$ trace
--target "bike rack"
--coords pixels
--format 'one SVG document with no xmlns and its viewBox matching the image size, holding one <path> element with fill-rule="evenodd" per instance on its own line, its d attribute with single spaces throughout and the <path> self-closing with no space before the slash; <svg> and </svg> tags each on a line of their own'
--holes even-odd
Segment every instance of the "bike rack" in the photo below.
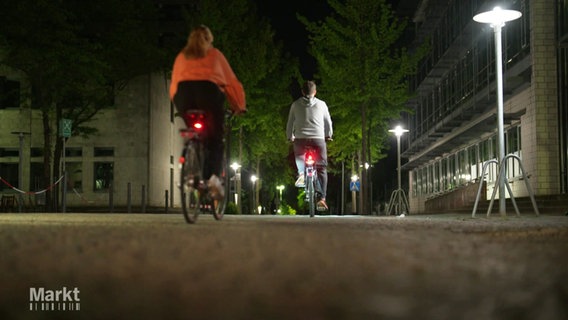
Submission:
<svg viewBox="0 0 568 320">
<path fill-rule="evenodd" d="M 396 207 L 397 209 L 395 213 L 399 215 L 403 213 L 409 213 L 409 203 L 405 193 L 403 189 L 400 188 L 392 192 L 389 202 L 386 213 L 386 215 L 390 215 L 393 208 Z M 403 206 L 405 207 L 406 211 L 402 210 L 401 210 Z"/>
<path fill-rule="evenodd" d="M 472 213 L 472 217 L 476 217 L 475 216 L 480 198 L 482 186 L 485 179 L 486 171 L 488 165 L 495 163 L 499 169 L 498 175 L 495 183 L 487 213 L 487 217 L 489 217 L 492 209 L 496 194 L 497 189 L 499 185 L 501 177 L 502 177 L 504 172 L 502 171 L 506 169 L 506 160 L 510 158 L 517 160 L 522 174 L 522 178 L 525 182 L 526 187 L 530 197 L 536 216 L 539 216 L 539 212 L 534 195 L 534 194 L 529 182 L 520 158 L 519 156 L 513 154 L 509 154 L 503 158 L 502 165 L 500 165 L 498 161 L 494 159 L 488 161 L 483 165 L 480 184 L 478 190 Z M 511 188 L 508 179 L 505 179 L 504 184 L 510 197 L 516 212 L 517 216 L 520 216 L 520 212 L 517 205 Z"/>
</svg>

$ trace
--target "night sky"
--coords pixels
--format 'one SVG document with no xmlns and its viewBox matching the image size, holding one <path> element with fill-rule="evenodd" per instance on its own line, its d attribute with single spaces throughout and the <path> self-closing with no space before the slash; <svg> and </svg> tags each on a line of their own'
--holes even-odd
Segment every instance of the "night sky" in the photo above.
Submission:
<svg viewBox="0 0 568 320">
<path fill-rule="evenodd" d="M 275 31 L 277 40 L 283 41 L 286 50 L 292 55 L 299 58 L 300 64 L 301 72 L 305 79 L 312 79 L 315 71 L 315 60 L 307 53 L 308 41 L 308 36 L 302 23 L 297 20 L 296 13 L 306 17 L 311 21 L 319 21 L 323 19 L 332 12 L 332 8 L 328 5 L 326 0 L 315 0 L 305 1 L 299 0 L 277 1 L 255 0 L 260 14 L 266 17 L 270 20 L 272 26 Z M 420 0 L 390 0 L 392 7 L 397 11 L 400 16 L 411 16 Z"/>
<path fill-rule="evenodd" d="M 301 72 L 305 79 L 312 79 L 315 71 L 315 61 L 306 51 L 308 44 L 307 34 L 303 25 L 296 17 L 296 12 L 302 15 L 313 21 L 321 20 L 332 11 L 325 0 L 297 1 L 271 1 L 257 0 L 259 12 L 270 20 L 271 24 L 275 31 L 277 40 L 283 41 L 286 51 L 300 59 Z"/>
</svg>

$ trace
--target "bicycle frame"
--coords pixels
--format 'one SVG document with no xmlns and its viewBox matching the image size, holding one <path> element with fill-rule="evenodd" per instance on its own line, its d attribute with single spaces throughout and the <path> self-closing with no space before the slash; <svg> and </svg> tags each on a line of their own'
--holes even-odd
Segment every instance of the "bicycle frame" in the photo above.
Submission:
<svg viewBox="0 0 568 320">
<path fill-rule="evenodd" d="M 316 189 L 315 187 L 317 182 L 317 171 L 315 161 L 316 163 L 316 153 L 314 147 L 306 147 L 304 158 L 305 168 L 304 178 L 305 176 L 305 189 L 306 201 L 309 207 L 309 213 L 310 217 L 314 217 L 315 213 L 316 195 L 315 193 Z"/>
</svg>

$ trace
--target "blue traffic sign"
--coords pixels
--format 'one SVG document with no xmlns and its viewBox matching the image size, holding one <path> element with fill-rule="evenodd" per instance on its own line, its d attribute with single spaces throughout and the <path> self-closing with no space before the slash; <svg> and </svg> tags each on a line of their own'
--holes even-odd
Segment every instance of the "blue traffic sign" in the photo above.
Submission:
<svg viewBox="0 0 568 320">
<path fill-rule="evenodd" d="M 359 192 L 360 190 L 360 183 L 361 182 L 357 181 L 352 182 L 354 181 L 350 182 L 350 191 L 352 191 Z"/>
</svg>

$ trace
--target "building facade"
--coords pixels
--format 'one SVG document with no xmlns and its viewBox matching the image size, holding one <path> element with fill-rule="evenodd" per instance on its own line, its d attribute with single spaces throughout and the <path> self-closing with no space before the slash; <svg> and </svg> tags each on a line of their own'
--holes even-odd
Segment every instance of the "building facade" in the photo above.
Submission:
<svg viewBox="0 0 568 320">
<path fill-rule="evenodd" d="M 538 196 L 564 194 L 568 187 L 567 133 L 568 109 L 568 0 L 509 0 L 503 1 L 467 0 L 433 0 L 421 1 L 414 15 L 416 26 L 415 45 L 428 44 L 430 52 L 420 63 L 417 75 L 411 79 L 411 89 L 415 93 L 408 103 L 414 112 L 405 118 L 409 133 L 404 136 L 402 156 L 408 160 L 402 168 L 408 172 L 410 209 L 415 213 L 446 210 L 474 203 L 484 164 L 498 158 L 495 53 L 494 33 L 490 26 L 472 21 L 477 13 L 491 10 L 498 5 L 503 9 L 519 10 L 522 14 L 521 18 L 507 23 L 502 29 L 504 98 L 505 154 L 514 154 L 520 158 L 533 191 Z M 528 193 L 518 162 L 511 158 L 507 159 L 506 174 L 515 197 L 527 197 Z M 486 165 L 486 184 L 482 199 L 490 199 L 499 168 L 494 165 Z"/>
<path fill-rule="evenodd" d="M 97 133 L 88 137 L 72 136 L 65 142 L 65 165 L 68 189 L 66 205 L 74 207 L 105 207 L 109 206 L 124 207 L 130 202 L 133 207 L 142 207 L 142 200 L 148 207 L 164 207 L 166 203 L 175 204 L 177 195 L 178 167 L 176 162 L 183 146 L 178 131 L 183 125 L 179 118 L 174 117 L 174 110 L 168 96 L 169 77 L 157 73 L 133 78 L 124 89 L 116 94 L 113 105 L 100 111 L 88 125 L 98 129 Z M 50 187 L 60 188 L 61 183 L 53 186 L 61 177 L 53 177 L 50 186 L 43 181 L 43 149 L 44 141 L 42 120 L 40 110 L 30 109 L 25 101 L 20 103 L 21 97 L 25 97 L 26 80 L 4 69 L 1 89 L 5 92 L 18 92 L 13 99 L 4 98 L 0 103 L 0 178 L 0 194 L 22 194 L 16 188 L 27 193 L 23 201 L 31 201 L 27 197 Z M 21 146 L 18 132 L 24 132 Z M 55 133 L 52 139 L 62 139 Z"/>
</svg>

